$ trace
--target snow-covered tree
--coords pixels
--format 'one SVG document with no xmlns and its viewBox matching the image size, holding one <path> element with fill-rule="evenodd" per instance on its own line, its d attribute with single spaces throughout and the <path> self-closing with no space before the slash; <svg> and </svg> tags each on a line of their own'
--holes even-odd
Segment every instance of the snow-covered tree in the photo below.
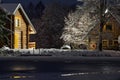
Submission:
<svg viewBox="0 0 120 80">
<path fill-rule="evenodd" d="M 61 37 L 61 39 L 62 37 L 65 43 L 66 44 L 75 43 L 79 43 L 81 40 L 80 41 L 81 37 L 80 35 L 82 34 L 80 34 L 81 32 L 79 27 L 81 27 L 77 25 L 80 25 L 78 23 L 80 16 L 81 18 L 80 11 L 75 11 L 77 12 L 72 12 L 69 14 L 68 15 L 67 19 L 66 17 L 65 20 L 65 24 L 66 22 L 64 29 L 64 31 Z M 79 14 L 79 15 L 78 16 L 78 14 Z"/>
<path fill-rule="evenodd" d="M 99 15 L 97 11 L 97 8 L 99 8 L 98 3 L 99 3 L 98 0 L 85 0 L 84 3 L 84 5 L 82 6 L 77 6 L 77 7 L 76 11 L 69 14 L 67 18 L 65 18 L 65 24 L 66 22 L 64 29 L 64 31 L 61 37 L 64 41 L 64 45 L 65 44 L 72 45 L 70 44 L 76 45 L 85 44 L 85 42 L 84 38 L 88 33 L 95 25 L 99 23 Z"/>
</svg>

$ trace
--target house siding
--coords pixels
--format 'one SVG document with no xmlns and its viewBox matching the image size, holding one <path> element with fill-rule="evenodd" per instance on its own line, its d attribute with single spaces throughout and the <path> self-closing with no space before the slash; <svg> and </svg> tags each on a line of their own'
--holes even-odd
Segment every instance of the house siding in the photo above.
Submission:
<svg viewBox="0 0 120 80">
<path fill-rule="evenodd" d="M 9 42 L 10 43 L 6 44 L 7 42 L 8 41 L 4 42 L 0 42 L 0 47 L 4 47 L 2 46 L 6 45 L 12 49 L 28 49 L 29 47 L 29 40 L 30 34 L 34 34 L 36 33 L 36 29 L 35 31 L 34 27 L 28 17 L 26 13 L 21 5 L 22 4 L 15 4 L 11 3 L 13 4 L 9 3 L 11 4 L 1 4 L 1 7 L 5 8 L 5 9 L 8 13 L 9 21 L 6 21 L 6 23 L 5 27 L 11 30 L 12 32 L 9 36 L 8 34 Z M 32 45 L 35 45 L 35 43 L 36 42 L 32 41 L 33 42 Z"/>
<path fill-rule="evenodd" d="M 14 32 L 19 34 L 20 36 L 19 40 L 18 41 L 20 42 L 16 43 L 13 43 L 20 46 L 18 47 L 19 49 L 23 48 L 23 49 L 27 48 L 28 44 L 27 46 L 27 36 L 26 38 L 27 32 L 27 25 L 22 15 L 19 10 L 20 9 L 18 9 L 15 14 L 15 19 L 14 20 L 16 20 L 16 18 L 19 18 L 20 19 L 19 24 L 19 26 L 16 26 L 16 22 L 14 21 L 15 22 L 14 25 L 14 29 L 15 27 Z M 15 46 L 14 44 L 14 48 L 17 48 Z M 15 38 L 15 35 L 14 36 Z"/>
<path fill-rule="evenodd" d="M 120 25 L 116 20 L 115 18 L 111 16 L 111 17 L 108 22 L 107 22 L 103 28 L 102 37 L 103 49 L 113 49 L 117 50 L 118 48 L 118 43 L 117 39 L 118 41 L 118 37 L 120 34 Z M 90 33 L 89 36 L 89 40 L 90 38 L 89 43 L 89 49 L 90 49 L 94 50 L 98 48 L 99 36 L 98 38 L 99 27 L 95 27 Z M 108 24 L 111 24 L 112 26 L 112 30 L 111 31 L 107 31 L 106 29 L 106 25 Z M 92 45 L 97 45 L 95 47 Z"/>
</svg>

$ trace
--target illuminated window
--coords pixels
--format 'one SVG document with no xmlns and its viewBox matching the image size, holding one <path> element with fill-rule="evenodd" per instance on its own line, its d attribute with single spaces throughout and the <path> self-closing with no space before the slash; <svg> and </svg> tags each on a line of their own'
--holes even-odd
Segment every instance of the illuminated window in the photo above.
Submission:
<svg viewBox="0 0 120 80">
<path fill-rule="evenodd" d="M 20 18 L 16 18 L 15 21 L 15 25 L 16 27 L 20 27 L 21 22 L 20 24 Z"/>
<path fill-rule="evenodd" d="M 103 40 L 102 43 L 104 47 L 108 46 L 108 40 Z"/>
</svg>

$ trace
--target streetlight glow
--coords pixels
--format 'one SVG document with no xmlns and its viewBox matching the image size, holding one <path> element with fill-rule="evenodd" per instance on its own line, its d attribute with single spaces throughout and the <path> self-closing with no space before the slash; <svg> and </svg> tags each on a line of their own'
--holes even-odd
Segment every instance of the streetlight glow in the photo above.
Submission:
<svg viewBox="0 0 120 80">
<path fill-rule="evenodd" d="M 108 13 L 108 9 L 106 9 L 105 12 L 105 14 Z"/>
</svg>

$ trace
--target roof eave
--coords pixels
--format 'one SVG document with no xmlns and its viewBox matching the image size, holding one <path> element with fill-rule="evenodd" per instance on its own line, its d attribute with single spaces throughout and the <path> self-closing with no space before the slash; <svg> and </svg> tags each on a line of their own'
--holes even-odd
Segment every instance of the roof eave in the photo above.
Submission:
<svg viewBox="0 0 120 80">
<path fill-rule="evenodd" d="M 29 23 L 29 25 L 32 25 L 30 26 L 34 32 L 31 34 L 36 34 L 37 33 L 33 25 L 27 15 L 20 3 L 19 3 L 15 10 L 14 9 L 13 15 L 15 15 L 16 11 L 20 8 L 25 16 Z"/>
</svg>

